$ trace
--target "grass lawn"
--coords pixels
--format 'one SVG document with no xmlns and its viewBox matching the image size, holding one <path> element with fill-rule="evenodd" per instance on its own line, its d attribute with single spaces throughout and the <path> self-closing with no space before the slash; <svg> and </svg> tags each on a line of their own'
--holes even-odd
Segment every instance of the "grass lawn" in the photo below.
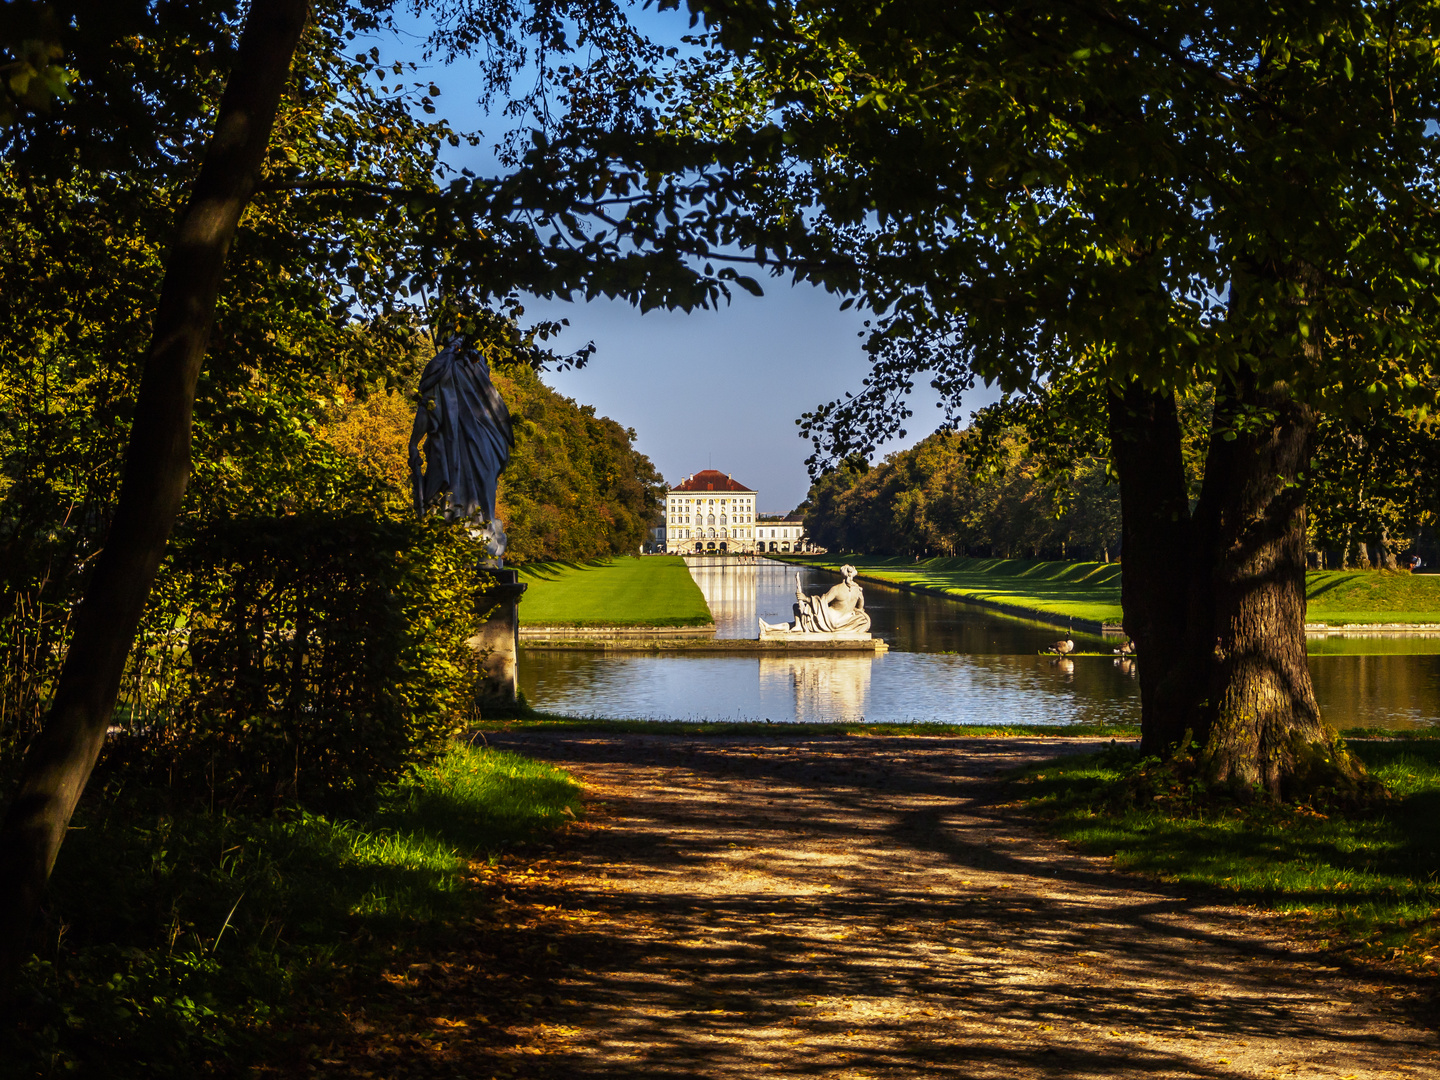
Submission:
<svg viewBox="0 0 1440 1080">
<path fill-rule="evenodd" d="M 1201 802 L 1162 774 L 1147 774 L 1133 749 L 1117 748 L 1095 755 L 1063 759 L 1029 769 L 1016 782 L 1034 810 L 1059 835 L 1086 850 L 1111 856 L 1117 867 L 1212 891 L 1225 898 L 1291 914 L 1335 948 L 1435 974 L 1434 950 L 1440 945 L 1440 841 L 1440 737 L 1350 744 L 1393 797 L 1374 809 L 1352 812 L 1258 805 L 1221 808 Z"/>
<path fill-rule="evenodd" d="M 1117 624 L 1121 621 L 1119 564 L 963 558 L 935 558 L 918 562 L 902 557 L 841 556 L 788 557 L 792 560 L 833 570 L 848 562 L 869 578 L 936 590 L 963 599 L 973 599 L 1005 604 L 1017 610 Z M 1413 575 L 1407 572 L 1359 571 L 1318 571 L 1307 574 L 1307 621 L 1334 625 L 1380 623 L 1440 623 L 1440 574 Z"/>
<path fill-rule="evenodd" d="M 834 570 L 849 562 L 865 577 L 938 591 L 955 597 L 1003 604 L 1020 611 L 1117 624 L 1121 621 L 1119 564 L 967 558 L 934 558 L 919 562 L 903 557 L 839 556 L 805 556 L 797 561 Z"/>
<path fill-rule="evenodd" d="M 1307 619 L 1312 622 L 1340 625 L 1352 623 L 1440 623 L 1440 574 L 1412 574 L 1408 572 L 1368 571 L 1318 571 L 1307 574 Z"/>
<path fill-rule="evenodd" d="M 702 594 L 680 556 L 663 555 L 583 562 L 551 562 L 521 565 L 519 578 L 529 586 L 518 607 L 522 625 L 553 626 L 704 626 L 714 621 Z"/>
<path fill-rule="evenodd" d="M 701 736 L 745 736 L 764 735 L 772 738 L 825 736 L 831 735 L 921 737 L 1066 737 L 1139 738 L 1139 726 L 1118 724 L 1020 725 L 974 725 L 927 722 L 872 723 L 868 722 L 803 722 L 624 720 L 595 718 L 579 718 L 537 713 L 523 718 L 483 721 L 478 726 L 484 731 L 538 729 L 560 731 L 591 731 L 607 733 Z"/>
<path fill-rule="evenodd" d="M 348 1028 L 347 998 L 387 984 L 386 968 L 411 962 L 415 945 L 483 915 L 488 902 L 474 881 L 509 850 L 580 814 L 580 785 L 560 769 L 510 753 L 457 746 L 386 793 L 383 804 L 361 821 L 338 821 L 299 812 L 268 817 L 165 810 L 163 791 L 122 791 L 82 804 L 58 860 L 47 903 L 43 946 L 23 972 L 16 1003 L 0 1036 L 0 1074 L 19 1076 L 185 1077 L 246 1075 L 249 1066 L 303 1055 L 315 1029 Z"/>
</svg>

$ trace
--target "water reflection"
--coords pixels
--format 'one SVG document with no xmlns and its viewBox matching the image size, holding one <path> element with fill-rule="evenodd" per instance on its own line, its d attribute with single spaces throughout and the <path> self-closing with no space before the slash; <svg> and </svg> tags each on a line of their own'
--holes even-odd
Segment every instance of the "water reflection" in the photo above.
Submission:
<svg viewBox="0 0 1440 1080">
<path fill-rule="evenodd" d="M 1036 656 L 960 655 L 889 652 L 878 656 L 750 657 L 521 651 L 520 683 L 527 700 L 538 708 L 567 715 L 621 718 L 805 721 L 934 721 L 950 723 L 1121 723 L 1139 719 L 1134 680 L 1120 672 L 1112 660 L 1097 657 L 1066 661 Z"/>
<path fill-rule="evenodd" d="M 864 654 L 842 654 L 829 656 L 763 656 L 759 658 L 759 677 L 762 697 L 789 691 L 793 699 L 793 717 L 801 721 L 837 720 L 857 721 L 863 718 L 870 695 L 871 669 L 877 658 Z"/>
<path fill-rule="evenodd" d="M 772 603 L 773 584 L 769 581 L 776 576 L 772 571 L 766 573 L 767 588 L 761 589 L 759 567 L 774 568 L 777 564 L 742 558 L 712 558 L 686 557 L 686 564 L 709 606 L 716 623 L 718 638 L 754 638 L 758 636 L 758 618 L 764 618 L 768 621 L 788 621 L 789 605 L 784 606 L 786 616 L 783 620 L 768 608 Z M 767 610 L 760 613 L 757 602 L 762 594 L 766 597 Z"/>
<path fill-rule="evenodd" d="M 894 649 L 909 652 L 1034 655 L 1066 632 L 1051 625 L 1010 618 L 997 618 L 991 610 L 932 595 L 910 592 L 867 582 L 863 583 L 866 609 L 872 617 L 872 633 L 885 639 Z M 756 638 L 759 618 L 771 623 L 791 621 L 798 573 L 805 594 L 822 593 L 839 579 L 834 573 L 769 561 L 688 557 L 685 561 L 715 617 L 718 638 Z M 1100 636 L 1071 631 L 1081 649 L 1108 652 L 1116 643 Z"/>
<path fill-rule="evenodd" d="M 1440 655 L 1391 654 L 1387 655 L 1330 655 L 1310 657 L 1310 666 L 1317 699 L 1327 720 L 1339 727 L 1376 727 L 1396 729 L 1433 725 L 1440 721 Z"/>
<path fill-rule="evenodd" d="M 1055 627 L 1016 620 L 946 599 L 865 584 L 866 602 L 875 633 L 889 641 L 893 651 L 879 655 L 662 655 L 544 652 L 522 649 L 519 680 L 527 699 L 538 708 L 569 715 L 662 719 L 746 719 L 782 721 L 922 721 L 1038 724 L 1138 722 L 1139 707 L 1134 662 L 1109 656 L 1115 642 L 1089 635 L 1073 634 L 1081 649 L 1102 651 L 1107 655 L 1060 658 L 1036 655 L 1060 635 Z M 1354 645 L 1322 638 L 1325 654 L 1310 657 L 1317 695 L 1327 719 L 1338 726 L 1405 727 L 1434 724 L 1440 715 L 1440 655 L 1328 655 Z M 763 560 L 744 562 L 735 559 L 689 560 L 691 571 L 710 605 L 720 637 L 756 638 L 759 618 L 772 622 L 788 621 L 795 590 L 795 567 Z M 807 568 L 800 571 L 802 588 L 809 594 L 829 588 L 836 576 Z M 1437 639 L 1390 639 L 1380 642 L 1414 646 Z"/>
</svg>

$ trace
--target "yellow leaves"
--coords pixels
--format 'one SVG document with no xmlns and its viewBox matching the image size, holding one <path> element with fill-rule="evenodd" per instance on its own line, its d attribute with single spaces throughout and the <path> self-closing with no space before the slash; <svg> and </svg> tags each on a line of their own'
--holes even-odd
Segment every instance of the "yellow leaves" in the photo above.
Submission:
<svg viewBox="0 0 1440 1080">
<path fill-rule="evenodd" d="M 428 1019 L 431 1025 L 444 1030 L 462 1029 L 469 1027 L 469 1023 L 464 1020 L 449 1019 L 441 1017 L 432 1017 Z M 484 1018 L 478 1017 L 475 1019 L 483 1021 Z"/>
</svg>

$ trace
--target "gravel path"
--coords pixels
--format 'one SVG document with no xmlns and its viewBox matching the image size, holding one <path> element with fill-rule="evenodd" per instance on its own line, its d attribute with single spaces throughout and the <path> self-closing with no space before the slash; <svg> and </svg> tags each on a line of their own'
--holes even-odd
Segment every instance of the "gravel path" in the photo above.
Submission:
<svg viewBox="0 0 1440 1080">
<path fill-rule="evenodd" d="M 562 764 L 587 781 L 596 828 L 557 859 L 568 884 L 564 904 L 583 915 L 564 939 L 564 964 L 543 1041 L 548 1075 L 588 1077 L 1440 1077 L 1440 1042 L 1398 1006 L 1410 989 L 1328 964 L 1260 912 L 1222 907 L 1122 874 L 1035 833 L 1006 805 L 997 774 L 1032 760 L 1094 747 L 1084 740 L 907 739 L 728 739 L 521 732 L 489 737 L 491 743 Z"/>
</svg>

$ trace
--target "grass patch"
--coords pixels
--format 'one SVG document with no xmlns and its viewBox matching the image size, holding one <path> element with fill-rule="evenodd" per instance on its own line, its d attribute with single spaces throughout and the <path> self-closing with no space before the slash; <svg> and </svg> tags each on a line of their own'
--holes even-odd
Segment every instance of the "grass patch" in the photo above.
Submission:
<svg viewBox="0 0 1440 1080">
<path fill-rule="evenodd" d="M 529 586 L 519 607 L 520 622 L 525 625 L 554 626 L 703 626 L 714 621 L 702 594 L 680 556 L 649 556 L 598 560 L 583 563 L 555 562 L 528 564 L 519 568 L 521 580 Z"/>
<path fill-rule="evenodd" d="M 831 736 L 962 737 L 1079 737 L 1138 738 L 1139 730 L 1137 726 L 1108 724 L 1030 725 L 977 725 L 930 722 L 888 723 L 846 722 L 808 723 L 803 722 L 636 720 L 564 717 L 546 714 L 535 715 L 512 720 L 497 720 L 477 725 L 482 731 L 537 730 L 695 736 L 764 736 L 768 738 Z"/>
<path fill-rule="evenodd" d="M 865 578 L 933 591 L 960 599 L 1002 604 L 1016 611 L 1118 624 L 1123 616 L 1120 601 L 1120 564 L 968 558 L 933 558 L 918 562 L 902 557 L 880 557 L 848 555 L 789 557 L 793 561 L 833 570 L 849 562 Z"/>
<path fill-rule="evenodd" d="M 0 1039 L 6 1075 L 43 1076 L 75 1073 L 120 1077 L 242 1075 L 251 1063 L 285 1056 L 284 1034 L 300 1018 L 335 1009 L 336 986 L 374 968 L 409 942 L 474 913 L 479 895 L 465 881 L 472 859 L 494 860 L 503 849 L 536 837 L 580 811 L 580 786 L 562 770 L 509 753 L 456 746 L 388 791 L 382 805 L 364 821 L 335 821 L 308 814 L 264 818 L 164 811 L 161 792 L 127 792 L 85 803 L 61 852 L 46 905 L 44 946 L 23 972 L 14 1023 Z"/>
<path fill-rule="evenodd" d="M 1025 770 L 1015 781 L 1033 809 L 1055 833 L 1088 851 L 1110 856 L 1117 867 L 1192 886 L 1202 887 L 1300 919 L 1333 947 L 1370 958 L 1395 961 L 1410 969 L 1434 972 L 1434 951 L 1440 944 L 1440 844 L 1440 738 L 1349 744 L 1394 796 L 1384 804 L 1363 811 L 1319 810 L 1307 806 L 1241 805 L 1211 802 L 1145 763 L 1128 747 L 1056 761 Z"/>
<path fill-rule="evenodd" d="M 1440 575 L 1384 571 L 1318 571 L 1307 574 L 1307 621 L 1336 625 L 1376 623 L 1440 623 Z"/>
</svg>

